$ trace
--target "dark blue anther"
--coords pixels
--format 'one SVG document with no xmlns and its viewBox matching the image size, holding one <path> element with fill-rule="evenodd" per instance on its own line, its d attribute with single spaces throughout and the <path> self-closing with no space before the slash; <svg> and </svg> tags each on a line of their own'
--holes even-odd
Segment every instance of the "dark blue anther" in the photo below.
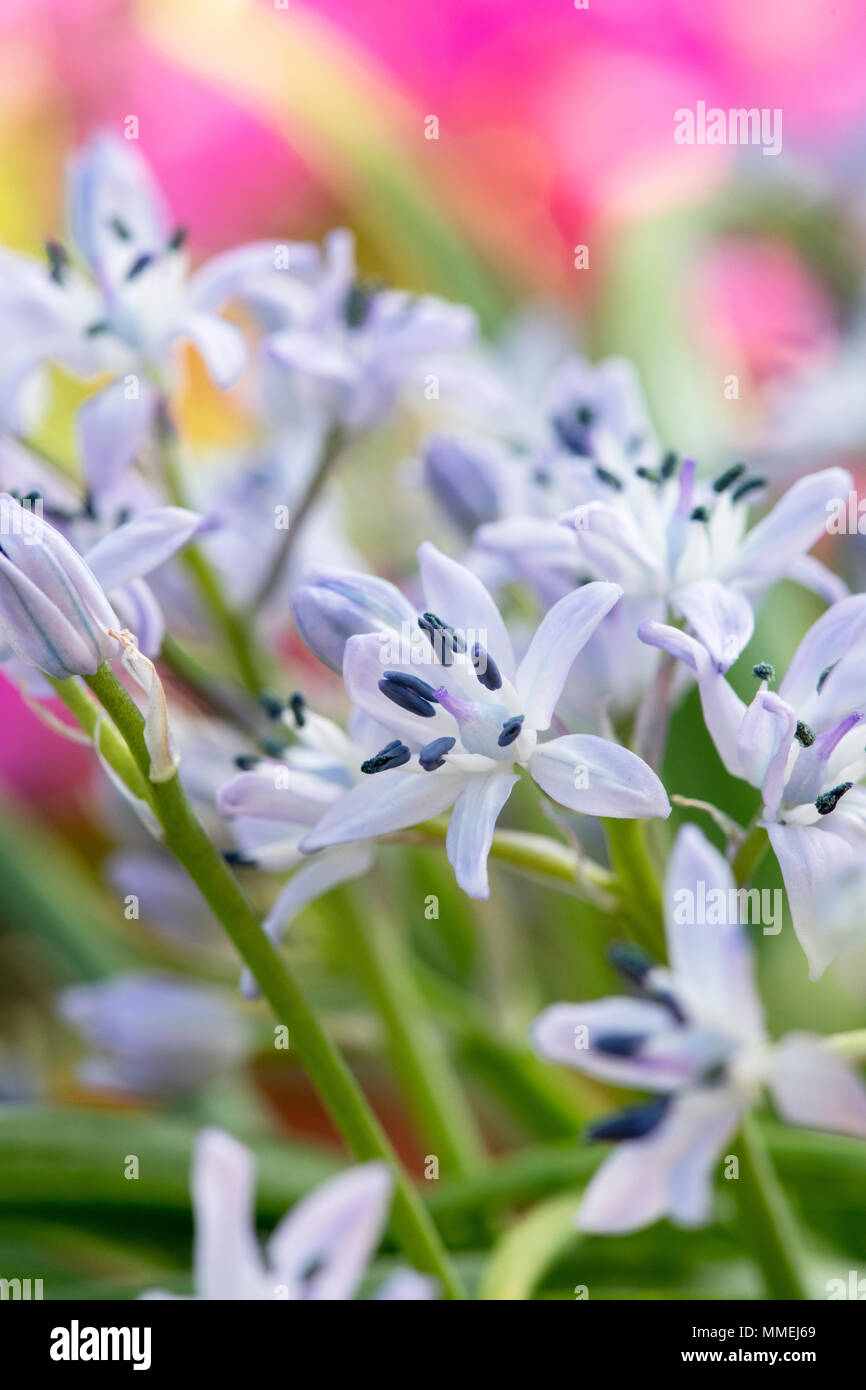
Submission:
<svg viewBox="0 0 866 1390">
<path fill-rule="evenodd" d="M 586 1133 L 588 1139 L 614 1142 L 636 1140 L 646 1137 L 656 1129 L 663 1119 L 671 1103 L 671 1097 L 661 1096 L 647 1103 L 621 1110 L 589 1126 Z"/>
<path fill-rule="evenodd" d="M 767 486 L 767 479 L 760 477 L 754 477 L 743 482 L 736 487 L 732 495 L 732 500 L 735 502 L 740 500 L 754 491 L 762 489 Z"/>
<path fill-rule="evenodd" d="M 852 788 L 854 782 L 848 781 L 837 786 L 819 795 L 815 800 L 815 807 L 820 815 L 830 814 L 836 807 L 841 798 Z"/>
<path fill-rule="evenodd" d="M 361 771 L 366 774 L 371 774 L 401 766 L 408 762 L 411 756 L 409 748 L 399 740 L 393 740 L 375 755 L 371 758 L 364 761 L 361 766 Z"/>
<path fill-rule="evenodd" d="M 482 685 L 492 692 L 502 688 L 502 678 L 498 667 L 493 659 L 477 641 L 472 648 L 471 658 L 478 678 Z"/>
<path fill-rule="evenodd" d="M 378 687 L 386 697 L 398 706 L 410 712 L 425 718 L 433 717 L 436 712 L 434 706 L 437 701 L 435 692 L 429 684 L 419 678 L 395 672 L 386 672 L 384 678 L 378 682 Z"/>
<path fill-rule="evenodd" d="M 497 742 L 500 747 L 506 747 L 513 743 L 519 736 L 524 720 L 524 715 L 519 715 L 508 719 L 503 724 Z"/>
<path fill-rule="evenodd" d="M 424 771 L 434 771 L 445 763 L 445 755 L 455 746 L 456 738 L 444 736 L 432 741 L 422 748 L 419 755 L 419 761 Z"/>
<path fill-rule="evenodd" d="M 620 1034 L 612 1033 L 593 1040 L 592 1044 L 595 1050 L 614 1056 L 627 1057 L 633 1056 L 639 1052 L 646 1039 L 645 1035 L 639 1034 Z"/>
<path fill-rule="evenodd" d="M 154 258 L 151 253 L 141 253 L 135 260 L 126 274 L 126 278 L 127 282 L 134 280 L 153 262 Z"/>
<path fill-rule="evenodd" d="M 739 462 L 732 465 L 714 480 L 712 486 L 714 493 L 721 494 L 734 484 L 746 471 L 746 463 Z"/>
</svg>

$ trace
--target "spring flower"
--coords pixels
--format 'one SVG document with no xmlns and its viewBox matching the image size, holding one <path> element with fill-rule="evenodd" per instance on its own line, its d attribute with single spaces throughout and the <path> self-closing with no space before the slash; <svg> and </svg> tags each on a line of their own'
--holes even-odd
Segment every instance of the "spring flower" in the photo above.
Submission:
<svg viewBox="0 0 866 1390">
<path fill-rule="evenodd" d="M 386 1164 L 374 1162 L 363 1164 L 324 1182 L 283 1217 L 267 1240 L 267 1264 L 257 1243 L 254 1207 L 255 1158 L 251 1151 L 222 1130 L 210 1129 L 200 1132 L 194 1148 L 191 1182 L 195 1221 L 194 1270 L 195 1299 L 233 1301 L 303 1300 L 344 1301 L 354 1297 L 382 1235 L 390 1205 L 393 1183 Z M 425 1300 L 435 1297 L 434 1282 L 409 1270 L 396 1274 L 376 1295 L 384 1300 Z M 172 1299 L 178 1295 L 154 1289 L 142 1297 Z"/>
<path fill-rule="evenodd" d="M 792 1032 L 773 1045 L 767 1038 L 761 1005 L 754 984 L 747 938 L 735 911 L 722 924 L 702 924 L 682 903 L 696 900 L 700 890 L 720 892 L 725 903 L 737 896 L 733 876 L 725 860 L 693 825 L 680 830 L 669 864 L 665 882 L 666 928 L 670 968 L 655 965 L 632 947 L 614 951 L 614 960 L 639 997 L 618 997 L 582 1004 L 554 1004 L 533 1025 L 534 1045 L 542 1055 L 604 1081 L 659 1093 L 653 1101 L 614 1114 L 592 1127 L 591 1137 L 618 1143 L 589 1183 L 578 1213 L 578 1225 L 585 1231 L 619 1233 L 637 1230 L 666 1215 L 684 1226 L 702 1225 L 710 1219 L 713 1168 L 765 1087 L 784 1119 L 809 1128 L 866 1137 L 866 1091 L 853 1071 L 816 1036 Z"/>
<path fill-rule="evenodd" d="M 261 243 L 220 255 L 189 278 L 183 231 L 172 226 L 148 168 L 127 142 L 103 134 L 92 139 L 70 162 L 68 177 L 68 247 L 52 240 L 47 247 L 48 265 L 5 251 L 0 254 L 0 308 L 15 348 L 3 354 L 0 381 L 0 417 L 13 432 L 21 432 L 21 392 L 43 362 L 58 362 L 78 376 L 112 372 L 114 379 L 84 404 L 79 415 L 79 438 L 89 488 L 98 493 L 114 483 L 136 456 L 156 418 L 160 393 L 171 389 L 171 352 L 181 340 L 194 343 L 213 381 L 223 389 L 235 383 L 248 359 L 245 340 L 239 329 L 215 312 L 230 298 L 278 277 L 273 244 Z M 300 265 L 305 253 L 295 247 L 291 261 Z"/>
<path fill-rule="evenodd" d="M 854 595 L 831 606 L 804 636 L 776 693 L 767 688 L 773 670 L 760 663 L 754 670 L 761 684 L 747 707 L 718 670 L 711 654 L 696 638 L 663 624 L 648 623 L 640 629 L 641 640 L 669 651 L 696 675 L 706 724 L 727 771 L 762 789 L 763 820 L 785 881 L 794 929 L 807 957 L 812 978 L 818 978 L 845 942 L 830 927 L 827 908 L 842 874 L 861 873 L 866 855 L 866 789 L 858 785 L 866 773 L 863 745 L 864 691 L 863 674 L 866 663 L 866 595 Z"/>
<path fill-rule="evenodd" d="M 179 1094 L 195 1089 L 211 1079 L 225 1074 L 245 1057 L 251 1044 L 247 1026 L 230 997 L 221 991 L 182 977 L 141 972 L 114 976 L 108 980 L 69 987 L 59 996 L 59 1012 L 100 1055 L 90 1058 L 79 1068 L 82 1081 L 99 1089 L 146 1095 Z"/>
<path fill-rule="evenodd" d="M 366 841 L 334 846 L 308 858 L 301 852 L 300 843 L 329 807 L 339 802 L 353 787 L 365 781 L 360 764 L 365 755 L 373 755 L 389 734 L 360 710 L 352 710 L 347 733 L 334 722 L 312 712 L 297 694 L 292 700 L 285 717 L 297 740 L 297 746 L 286 749 L 281 758 L 239 757 L 242 770 L 219 791 L 218 809 L 231 819 L 240 862 L 273 870 L 294 869 L 263 922 L 265 933 L 277 944 L 296 915 L 308 904 L 340 884 L 361 876 L 372 866 L 374 846 Z M 244 972 L 241 989 L 249 997 L 256 997 L 259 989 L 249 972 Z"/>
<path fill-rule="evenodd" d="M 318 268 L 296 290 L 283 322 L 265 341 L 269 357 L 290 370 L 291 377 L 310 384 L 317 404 L 325 406 L 332 419 L 350 431 L 364 430 L 382 421 L 402 392 L 414 385 L 420 402 L 432 379 L 458 384 L 467 367 L 456 354 L 471 344 L 477 331 L 473 311 L 430 295 L 416 296 L 406 292 L 365 286 L 357 279 L 352 233 L 339 229 L 328 236 Z"/>
<path fill-rule="evenodd" d="M 473 574 L 426 542 L 418 552 L 426 608 L 412 631 L 419 645 L 395 651 L 393 630 L 350 637 L 344 648 L 343 674 L 350 700 L 391 732 L 392 738 L 361 769 L 369 776 L 330 807 L 299 845 L 306 853 L 404 829 L 452 808 L 446 847 L 459 884 L 471 897 L 488 897 L 487 860 L 496 821 L 523 768 L 554 801 L 585 814 L 616 817 L 667 816 L 670 806 L 660 781 L 645 763 L 625 748 L 595 736 L 565 736 L 540 743 L 537 735 L 549 729 L 561 689 L 576 657 L 621 593 L 615 584 L 593 583 L 573 592 L 549 610 L 518 666 L 504 622 L 488 591 Z"/>
</svg>

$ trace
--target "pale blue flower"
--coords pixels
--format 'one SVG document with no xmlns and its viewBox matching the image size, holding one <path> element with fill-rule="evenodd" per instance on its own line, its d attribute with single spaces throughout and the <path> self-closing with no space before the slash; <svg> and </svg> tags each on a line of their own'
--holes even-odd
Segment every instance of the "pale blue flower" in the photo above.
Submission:
<svg viewBox="0 0 866 1390">
<path fill-rule="evenodd" d="M 222 1130 L 208 1129 L 200 1132 L 194 1148 L 191 1182 L 195 1218 L 194 1297 L 201 1300 L 236 1301 L 345 1301 L 354 1297 L 383 1234 L 393 1192 L 393 1178 L 385 1163 L 371 1162 L 350 1169 L 319 1185 L 280 1220 L 268 1239 L 264 1258 L 255 1229 L 255 1158 L 251 1151 Z M 398 1273 L 377 1292 L 379 1300 L 429 1300 L 436 1296 L 435 1281 L 408 1270 Z M 154 1289 L 141 1297 L 171 1299 L 178 1296 Z"/>
<path fill-rule="evenodd" d="M 582 1230 L 614 1234 L 637 1230 L 666 1215 L 684 1227 L 705 1224 L 711 1215 L 713 1173 L 748 1111 L 767 1090 L 777 1110 L 789 1123 L 866 1138 L 866 1092 L 852 1068 L 815 1036 L 792 1032 L 773 1045 L 768 1039 L 753 976 L 748 938 L 736 919 L 704 924 L 682 911 L 680 893 L 719 892 L 728 902 L 735 886 L 729 865 L 695 826 L 680 830 L 668 867 L 665 885 L 665 918 L 670 967 L 655 966 L 632 947 L 615 950 L 612 957 L 639 997 L 616 997 L 583 1004 L 556 1004 L 543 1013 L 532 1028 L 535 1047 L 545 1058 L 574 1067 L 602 1081 L 658 1093 L 654 1101 L 619 1112 L 591 1127 L 590 1137 L 618 1143 L 588 1184 L 576 1220 Z"/>
<path fill-rule="evenodd" d="M 248 1054 L 251 1043 L 248 1027 L 230 995 L 199 982 L 172 975 L 141 972 L 118 975 L 104 981 L 73 986 L 61 993 L 58 1007 L 62 1016 L 78 1030 L 98 1055 L 81 1064 L 80 1075 L 87 1084 L 101 1089 L 151 1095 L 180 1093 L 192 1090 L 235 1067 Z"/>
<path fill-rule="evenodd" d="M 559 804 L 590 815 L 618 817 L 666 816 L 671 808 L 659 779 L 639 757 L 617 744 L 591 735 L 568 735 L 541 743 L 538 736 L 549 728 L 564 683 L 578 654 L 621 594 L 616 584 L 592 583 L 572 592 L 547 613 L 520 663 L 516 662 L 507 629 L 490 594 L 476 576 L 426 542 L 418 552 L 426 611 L 409 627 L 352 636 L 345 645 L 343 676 L 350 699 L 392 734 L 377 756 L 364 762 L 365 780 L 334 802 L 299 846 L 307 853 L 402 830 L 453 808 L 445 847 L 459 884 L 471 897 L 488 897 L 487 859 L 497 818 L 523 769 Z"/>
<path fill-rule="evenodd" d="M 764 678 L 748 707 L 733 691 L 708 650 L 697 638 L 664 624 L 648 623 L 639 630 L 642 640 L 672 653 L 696 676 L 706 724 L 727 771 L 762 789 L 764 823 L 785 881 L 794 928 L 808 960 L 812 978 L 818 978 L 843 944 L 830 925 L 827 910 L 842 876 L 858 871 L 866 888 L 866 789 L 860 784 L 866 774 L 863 724 L 866 708 L 866 595 L 855 595 L 832 605 L 805 635 L 775 693 Z"/>
</svg>

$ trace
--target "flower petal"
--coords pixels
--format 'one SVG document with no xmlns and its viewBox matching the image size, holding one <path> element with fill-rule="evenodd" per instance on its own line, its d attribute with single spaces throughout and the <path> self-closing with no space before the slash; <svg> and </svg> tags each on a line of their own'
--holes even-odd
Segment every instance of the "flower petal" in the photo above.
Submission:
<svg viewBox="0 0 866 1390">
<path fill-rule="evenodd" d="M 841 1057 L 835 1054 L 818 1038 L 802 1033 L 792 1033 L 783 1038 L 771 1051 L 766 1078 L 766 1083 L 777 1109 L 788 1122 L 797 1125 L 866 1139 L 866 1089 L 852 1067 Z"/>
<path fill-rule="evenodd" d="M 519 777 L 515 773 L 497 772 L 487 777 L 477 776 L 470 779 L 455 802 L 449 823 L 446 842 L 447 856 L 454 870 L 458 885 L 471 897 L 485 899 L 489 896 L 487 861 L 498 816 Z"/>
<path fill-rule="evenodd" d="M 393 1187 L 392 1175 L 385 1163 L 371 1162 L 351 1169 L 320 1185 L 281 1220 L 268 1241 L 267 1250 L 276 1285 L 287 1286 L 289 1299 L 343 1301 L 352 1297 L 381 1238 L 390 1206 Z"/>
<path fill-rule="evenodd" d="M 419 824 L 443 812 L 451 806 L 467 784 L 467 775 L 449 772 L 446 767 L 433 772 L 409 772 L 396 768 L 371 775 L 335 803 L 301 842 L 303 852 L 308 853 L 332 845 L 371 838 Z"/>
<path fill-rule="evenodd" d="M 712 1172 L 717 1156 L 739 1125 L 743 1107 L 727 1090 L 693 1092 L 677 1099 L 655 1130 L 644 1139 L 621 1144 L 595 1174 L 587 1189 L 576 1220 L 580 1230 L 604 1233 L 623 1233 L 638 1230 L 667 1215 L 688 1226 L 704 1225 L 710 1216 L 712 1196 Z"/>
<path fill-rule="evenodd" d="M 693 1081 L 716 1055 L 716 1041 L 694 1029 L 679 1024 L 667 1006 L 649 1000 L 615 996 L 587 1003 L 550 1005 L 532 1026 L 532 1044 L 546 1059 L 573 1067 L 597 1079 L 630 1088 L 664 1092 L 677 1090 Z M 611 1040 L 618 1045 L 614 1051 Z"/>
<path fill-rule="evenodd" d="M 761 785 L 767 815 L 774 815 L 780 803 L 787 778 L 788 765 L 797 725 L 797 714 L 778 694 L 760 689 L 746 710 L 737 738 L 738 755 L 742 766 L 750 769 L 750 779 Z"/>
<path fill-rule="evenodd" d="M 589 815 L 629 818 L 648 816 L 668 817 L 670 804 L 663 786 L 654 771 L 638 756 L 620 745 L 593 735 L 568 735 L 540 745 L 533 751 L 528 764 L 530 774 L 546 793 L 562 805 Z"/>
<path fill-rule="evenodd" d="M 145 442 L 156 412 L 156 393 L 150 383 L 137 377 L 135 395 L 128 396 L 126 379 L 118 378 L 84 402 L 77 415 L 77 431 L 84 473 L 89 489 L 97 498 L 108 491 L 130 467 Z"/>
<path fill-rule="evenodd" d="M 197 312 L 187 312 L 177 320 L 169 335 L 169 341 L 178 338 L 188 339 L 195 345 L 213 382 L 223 390 L 235 384 L 247 364 L 248 352 L 245 338 L 237 326 L 213 314 Z"/>
<path fill-rule="evenodd" d="M 726 577 L 736 577 L 744 583 L 765 586 L 786 573 L 792 563 L 808 551 L 827 532 L 828 502 L 846 498 L 854 486 L 850 474 L 842 468 L 830 468 L 800 478 L 782 497 L 767 515 L 747 534 L 733 558 Z"/>
<path fill-rule="evenodd" d="M 105 590 L 118 588 L 142 577 L 165 562 L 193 537 L 202 523 L 201 515 L 183 508 L 167 506 L 153 509 L 143 513 L 104 536 L 85 554 L 86 561 Z"/>
<path fill-rule="evenodd" d="M 671 969 L 688 1005 L 702 1021 L 755 1042 L 764 1036 L 763 1015 L 754 980 L 749 940 L 739 920 L 739 899 L 735 915 L 727 911 L 736 885 L 729 864 L 695 825 L 685 825 L 679 831 L 669 860 L 664 885 L 666 933 Z M 697 902 L 707 903 L 710 893 L 724 894 L 725 909 L 722 922 L 697 922 Z"/>
<path fill-rule="evenodd" d="M 640 624 L 638 635 L 641 641 L 666 651 L 681 661 L 696 675 L 705 722 L 724 766 L 732 775 L 752 781 L 751 769 L 742 766 L 737 748 L 737 737 L 745 712 L 745 705 L 715 666 L 709 653 L 701 642 L 676 628 L 652 620 Z"/>
<path fill-rule="evenodd" d="M 391 634 L 367 634 L 349 638 L 345 645 L 343 664 L 344 683 L 350 700 L 378 723 L 409 742 L 410 747 L 425 743 L 441 736 L 452 736 L 456 733 L 454 719 L 438 704 L 434 706 L 434 714 L 428 719 L 394 704 L 378 687 L 387 670 L 418 677 L 435 687 L 442 683 L 443 669 L 431 662 L 391 660 Z"/>
<path fill-rule="evenodd" d="M 837 881 L 854 860 L 854 852 L 845 839 L 820 825 L 802 826 L 788 823 L 768 825 L 768 836 L 779 863 L 785 884 L 794 930 L 807 958 L 811 979 L 819 979 L 835 954 L 835 947 L 826 927 L 826 904 L 834 892 Z"/>
<path fill-rule="evenodd" d="M 750 604 L 743 594 L 712 579 L 690 583 L 672 595 L 672 606 L 686 621 L 708 651 L 718 671 L 725 673 L 750 640 L 754 627 L 754 615 Z"/>
<path fill-rule="evenodd" d="M 549 727 L 554 710 L 574 661 L 602 620 L 623 594 L 618 585 L 597 581 L 585 585 L 558 601 L 545 616 L 535 634 L 517 672 L 516 685 L 522 700 L 527 728 L 544 730 Z"/>
<path fill-rule="evenodd" d="M 195 1222 L 194 1264 L 196 1292 L 204 1300 L 258 1300 L 267 1296 L 267 1280 L 255 1238 L 254 1217 L 255 1158 L 249 1150 L 223 1131 L 211 1128 L 201 1132 L 196 1141 L 193 1158 L 192 1187 Z"/>
</svg>

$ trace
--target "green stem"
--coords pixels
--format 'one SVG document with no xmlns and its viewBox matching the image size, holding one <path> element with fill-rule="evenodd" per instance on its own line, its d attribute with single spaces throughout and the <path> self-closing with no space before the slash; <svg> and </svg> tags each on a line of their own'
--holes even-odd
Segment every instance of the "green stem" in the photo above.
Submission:
<svg viewBox="0 0 866 1390">
<path fill-rule="evenodd" d="M 343 432 L 335 426 L 326 436 L 318 464 L 298 505 L 294 508 L 289 527 L 283 533 L 280 544 L 250 605 L 250 613 L 257 613 L 272 595 L 278 586 L 308 515 L 318 499 L 336 464 L 345 442 Z"/>
<path fill-rule="evenodd" d="M 766 828 L 754 822 L 750 827 L 733 860 L 732 869 L 737 885 L 742 886 L 750 881 L 769 845 L 769 840 Z"/>
<path fill-rule="evenodd" d="M 749 1117 L 742 1126 L 737 1146 L 739 1161 L 739 1175 L 734 1185 L 748 1241 L 763 1272 L 768 1297 L 775 1300 L 807 1300 L 808 1296 L 803 1283 L 798 1256 L 799 1239 L 794 1218 L 753 1120 Z"/>
<path fill-rule="evenodd" d="M 430 1026 L 423 999 L 417 989 L 402 941 L 385 929 L 384 919 L 372 909 L 356 911 L 345 894 L 342 915 L 346 923 L 348 947 L 357 959 L 364 984 L 385 1025 L 390 1054 L 410 1108 L 424 1140 L 439 1159 L 442 1177 L 471 1172 L 484 1161 L 484 1150 L 478 1128 L 437 1030 Z"/>
<path fill-rule="evenodd" d="M 416 1267 L 439 1278 L 445 1298 L 462 1298 L 462 1287 L 428 1213 L 401 1166 L 395 1152 L 338 1051 L 324 1033 L 279 953 L 262 931 L 258 919 L 227 865 L 208 839 L 176 775 L 165 782 L 151 784 L 153 803 L 164 830 L 166 845 L 176 855 L 228 933 L 278 1018 L 288 1029 L 291 1041 L 343 1136 L 358 1160 L 379 1159 L 389 1163 L 396 1181 L 391 1221 L 396 1235 Z M 106 663 L 87 682 L 122 734 L 142 775 L 149 776 L 150 759 L 143 735 L 144 718 Z"/>
<path fill-rule="evenodd" d="M 605 818 L 604 823 L 611 863 L 615 877 L 617 898 L 639 944 L 657 959 L 665 959 L 665 952 L 662 901 L 658 878 L 648 852 L 644 835 L 643 823 L 637 820 Z"/>
<path fill-rule="evenodd" d="M 834 1051 L 849 1059 L 856 1061 L 866 1061 L 866 1028 L 832 1035 L 825 1039 L 825 1044 Z"/>
<path fill-rule="evenodd" d="M 253 636 L 253 626 L 246 616 L 236 611 L 225 595 L 219 575 L 200 546 L 193 544 L 185 547 L 180 556 L 194 583 L 204 607 L 210 614 L 225 644 L 240 682 L 249 693 L 256 696 L 267 687 L 266 662 L 257 649 Z M 181 507 L 189 507 L 179 461 L 177 436 L 166 405 L 160 413 L 156 434 L 160 465 L 168 494 L 174 504 Z"/>
</svg>

